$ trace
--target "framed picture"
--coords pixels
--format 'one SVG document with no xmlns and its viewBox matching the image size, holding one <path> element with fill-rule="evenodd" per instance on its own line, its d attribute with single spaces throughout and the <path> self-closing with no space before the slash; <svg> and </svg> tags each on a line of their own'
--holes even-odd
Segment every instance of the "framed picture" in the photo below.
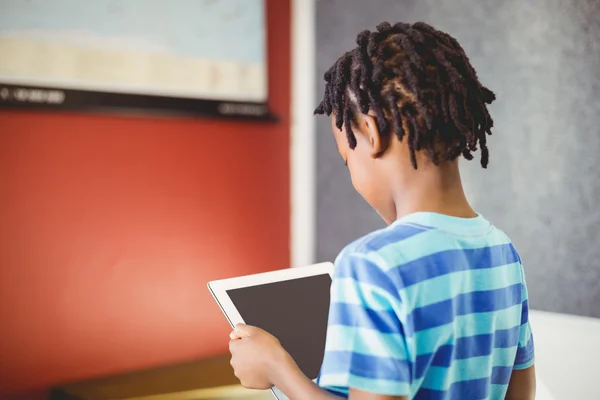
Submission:
<svg viewBox="0 0 600 400">
<path fill-rule="evenodd" d="M 79 0 L 0 0 L 0 107 L 31 109 L 161 113 L 236 118 L 273 119 L 268 108 L 268 94 L 265 9 L 264 0 L 97 0 L 86 2 Z"/>
</svg>

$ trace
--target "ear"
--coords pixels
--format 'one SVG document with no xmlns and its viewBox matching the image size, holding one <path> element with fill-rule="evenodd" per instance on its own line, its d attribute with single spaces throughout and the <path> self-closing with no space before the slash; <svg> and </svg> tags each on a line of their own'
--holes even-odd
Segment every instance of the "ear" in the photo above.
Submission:
<svg viewBox="0 0 600 400">
<path fill-rule="evenodd" d="M 369 144 L 370 152 L 372 158 L 379 158 L 383 153 L 387 147 L 387 141 L 381 138 L 379 130 L 376 119 L 372 115 L 363 115 L 363 133 Z"/>
</svg>

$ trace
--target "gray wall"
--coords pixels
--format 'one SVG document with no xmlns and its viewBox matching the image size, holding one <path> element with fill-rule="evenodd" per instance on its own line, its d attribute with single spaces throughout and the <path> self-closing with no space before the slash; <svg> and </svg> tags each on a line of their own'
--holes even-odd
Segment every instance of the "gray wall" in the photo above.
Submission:
<svg viewBox="0 0 600 400">
<path fill-rule="evenodd" d="M 408 22 L 425 21 L 455 36 L 467 51 L 483 83 L 495 91 L 498 97 L 491 110 L 497 125 L 490 140 L 491 165 L 483 171 L 476 162 L 463 162 L 466 191 L 475 208 L 511 236 L 524 258 L 532 305 L 538 309 L 600 317 L 600 139 L 600 1 L 596 0 L 370 0 L 319 0 L 317 8 L 317 58 L 318 94 L 323 92 L 322 74 L 344 51 L 353 47 L 356 34 L 364 28 L 372 29 L 383 20 Z M 318 186 L 317 191 L 317 261 L 332 260 L 345 244 L 369 231 L 384 226 L 377 215 L 353 190 L 346 169 L 336 151 L 327 119 L 319 117 L 317 147 Z"/>
</svg>

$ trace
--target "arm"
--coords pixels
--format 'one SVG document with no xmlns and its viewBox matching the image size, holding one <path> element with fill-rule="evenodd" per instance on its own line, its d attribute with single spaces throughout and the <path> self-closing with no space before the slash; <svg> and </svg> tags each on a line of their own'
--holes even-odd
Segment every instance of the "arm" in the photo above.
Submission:
<svg viewBox="0 0 600 400">
<path fill-rule="evenodd" d="M 513 370 L 510 380 L 505 400 L 532 400 L 535 398 L 536 388 L 535 367 L 533 366 L 522 370 Z"/>
</svg>

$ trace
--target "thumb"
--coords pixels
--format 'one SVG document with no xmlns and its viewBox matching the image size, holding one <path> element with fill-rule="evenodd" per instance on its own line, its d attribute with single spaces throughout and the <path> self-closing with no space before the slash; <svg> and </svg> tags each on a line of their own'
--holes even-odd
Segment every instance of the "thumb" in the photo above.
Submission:
<svg viewBox="0 0 600 400">
<path fill-rule="evenodd" d="M 234 329 L 230 336 L 233 339 L 239 339 L 252 337 L 257 328 L 248 325 L 242 324 L 237 324 Z"/>
</svg>

